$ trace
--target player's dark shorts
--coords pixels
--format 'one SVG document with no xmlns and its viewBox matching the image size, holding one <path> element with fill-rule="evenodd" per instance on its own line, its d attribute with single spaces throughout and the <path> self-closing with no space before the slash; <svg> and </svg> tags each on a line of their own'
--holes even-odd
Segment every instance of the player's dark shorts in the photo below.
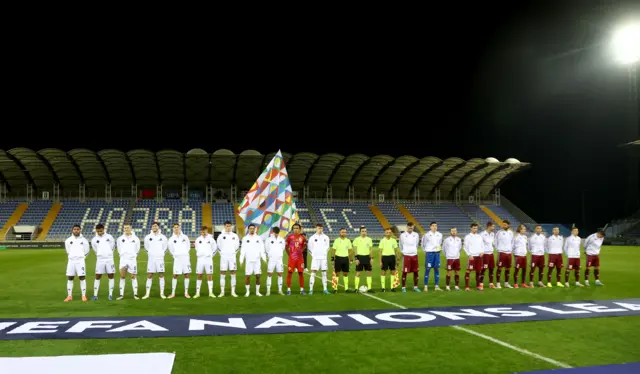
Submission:
<svg viewBox="0 0 640 374">
<path fill-rule="evenodd" d="M 498 267 L 510 269 L 512 265 L 512 254 L 510 253 L 499 252 L 499 258 Z"/>
<path fill-rule="evenodd" d="M 419 272 L 418 256 L 417 255 L 413 256 L 405 256 L 407 255 L 403 256 L 403 262 L 402 269 L 403 267 L 403 272 L 408 273 L 415 273 Z"/>
<path fill-rule="evenodd" d="M 575 270 L 580 269 L 580 258 L 568 258 L 568 269 L 571 270 Z"/>
<path fill-rule="evenodd" d="M 426 268 L 427 270 L 431 268 L 435 269 L 439 269 L 440 267 L 440 252 L 426 252 Z"/>
<path fill-rule="evenodd" d="M 336 272 L 341 272 L 345 273 L 349 272 L 349 266 L 350 264 L 349 257 L 343 257 L 337 256 L 335 257 L 334 270 Z"/>
<path fill-rule="evenodd" d="M 535 268 L 536 267 L 540 269 L 543 269 L 545 264 L 545 256 L 543 255 L 532 255 L 531 258 L 531 268 Z"/>
<path fill-rule="evenodd" d="M 369 255 L 357 255 L 356 257 L 360 263 L 356 265 L 356 271 L 370 271 L 372 270 L 371 259 Z"/>
<path fill-rule="evenodd" d="M 473 257 L 473 260 L 469 259 L 468 262 L 467 270 L 472 271 L 481 271 L 483 268 L 483 258 L 480 254 L 480 256 L 477 256 Z"/>
<path fill-rule="evenodd" d="M 382 266 L 381 270 L 388 270 L 395 271 L 396 269 L 396 256 L 394 255 L 389 255 L 387 256 L 382 256 Z"/>
<path fill-rule="evenodd" d="M 459 271 L 461 268 L 460 264 L 460 260 L 459 258 L 457 259 L 447 259 L 447 270 Z"/>
<path fill-rule="evenodd" d="M 516 269 L 521 268 L 526 268 L 527 266 L 527 256 L 517 256 L 516 254 L 515 259 L 515 267 Z"/>
<path fill-rule="evenodd" d="M 557 267 L 555 268 L 561 269 L 563 266 L 563 255 L 561 254 L 549 254 L 548 257 L 548 267 L 551 268 Z"/>
<path fill-rule="evenodd" d="M 495 267 L 495 258 L 493 253 L 489 254 L 483 254 L 482 258 L 483 260 L 483 265 L 484 269 L 494 269 Z"/>
<path fill-rule="evenodd" d="M 587 267 L 599 267 L 600 265 L 599 256 L 597 255 L 587 255 Z"/>
</svg>

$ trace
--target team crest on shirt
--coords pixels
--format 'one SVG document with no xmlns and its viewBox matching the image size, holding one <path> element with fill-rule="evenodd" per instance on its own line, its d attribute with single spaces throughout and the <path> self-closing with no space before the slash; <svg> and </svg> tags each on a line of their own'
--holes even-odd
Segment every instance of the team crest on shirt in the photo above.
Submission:
<svg viewBox="0 0 640 374">
<path fill-rule="evenodd" d="M 174 240 L 174 243 L 177 243 L 177 240 Z"/>
<path fill-rule="evenodd" d="M 149 238 L 149 241 L 153 241 L 153 238 Z"/>
<path fill-rule="evenodd" d="M 246 241 L 246 243 L 249 243 L 250 242 L 248 238 Z"/>
<path fill-rule="evenodd" d="M 122 239 L 122 242 L 125 242 L 125 239 Z"/>
<path fill-rule="evenodd" d="M 256 240 L 256 243 L 259 243 L 259 240 Z"/>
<path fill-rule="evenodd" d="M 68 244 L 72 245 L 73 243 L 73 241 L 72 241 Z"/>
<path fill-rule="evenodd" d="M 199 241 L 199 244 L 202 244 L 202 241 Z"/>
<path fill-rule="evenodd" d="M 96 243 L 100 243 L 100 240 L 97 240 Z"/>
<path fill-rule="evenodd" d="M 272 241 L 271 240 L 271 244 L 274 244 L 276 242 Z"/>
</svg>

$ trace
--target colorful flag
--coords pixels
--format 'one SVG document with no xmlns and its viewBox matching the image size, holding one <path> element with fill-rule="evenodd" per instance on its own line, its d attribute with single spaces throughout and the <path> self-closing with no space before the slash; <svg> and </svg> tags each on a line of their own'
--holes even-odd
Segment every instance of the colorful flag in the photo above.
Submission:
<svg viewBox="0 0 640 374">
<path fill-rule="evenodd" d="M 293 194 L 282 155 L 279 150 L 248 192 L 239 206 L 238 213 L 244 221 L 245 229 L 252 223 L 256 226 L 256 232 L 266 240 L 272 227 L 278 227 L 284 233 L 290 232 L 294 223 L 298 221 L 297 209 L 293 198 Z"/>
</svg>

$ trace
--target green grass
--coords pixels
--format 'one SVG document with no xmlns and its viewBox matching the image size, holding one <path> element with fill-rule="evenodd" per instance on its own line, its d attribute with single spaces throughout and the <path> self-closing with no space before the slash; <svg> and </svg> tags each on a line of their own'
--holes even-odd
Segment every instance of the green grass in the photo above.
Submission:
<svg viewBox="0 0 640 374">
<path fill-rule="evenodd" d="M 276 372 L 300 370 L 319 372 L 344 371 L 351 373 L 397 372 L 419 369 L 428 372 L 501 373 L 558 368 L 552 364 L 520 353 L 450 327 L 391 330 L 213 337 L 121 339 L 0 341 L 0 356 L 40 356 L 107 353 L 177 352 L 173 373 L 210 372 Z M 0 250 L 0 272 L 3 286 L 0 295 L 0 318 L 37 317 L 96 316 L 188 315 L 382 309 L 395 308 L 376 299 L 354 294 L 345 294 L 301 296 L 297 294 L 297 276 L 294 276 L 294 296 L 244 297 L 188 300 L 181 296 L 183 284 L 180 277 L 176 300 L 160 300 L 157 282 L 154 278 L 152 298 L 148 300 L 132 300 L 131 285 L 127 279 L 127 299 L 120 301 L 107 301 L 108 285 L 105 276 L 101 284 L 99 302 L 80 302 L 77 280 L 72 303 L 61 303 L 66 295 L 66 254 L 60 249 L 45 250 Z M 496 324 L 465 327 L 549 358 L 575 366 L 581 366 L 640 361 L 640 346 L 635 342 L 640 327 L 640 317 L 605 318 Z M 639 297 L 640 274 L 635 266 L 640 260 L 640 247 L 604 247 L 601 256 L 601 277 L 606 287 L 500 290 L 487 289 L 483 292 L 375 293 L 377 297 L 411 308 L 424 307 L 613 299 Z M 244 295 L 244 277 L 239 270 L 237 294 Z M 146 253 L 141 251 L 137 267 L 146 271 Z M 219 278 L 216 258 L 214 279 L 215 289 L 219 294 Z M 379 289 L 379 272 L 374 267 L 373 288 Z M 87 268 L 92 272 L 96 257 L 92 253 L 87 260 Z M 93 275 L 87 281 L 87 296 L 93 295 Z M 142 273 L 139 282 L 139 294 L 143 294 L 146 278 Z M 314 288 L 319 291 L 323 288 L 318 278 Z M 195 292 L 195 276 L 191 281 L 191 294 Z M 441 286 L 445 280 L 445 272 L 441 270 Z M 167 269 L 171 269 L 171 261 L 167 257 Z M 170 288 L 171 282 L 168 276 L 166 286 Z M 203 294 L 208 291 L 203 281 Z M 406 354 L 412 359 L 399 359 Z M 278 286 L 274 278 L 273 291 Z M 115 294 L 119 292 L 117 279 Z M 230 282 L 227 278 L 227 295 Z"/>
</svg>

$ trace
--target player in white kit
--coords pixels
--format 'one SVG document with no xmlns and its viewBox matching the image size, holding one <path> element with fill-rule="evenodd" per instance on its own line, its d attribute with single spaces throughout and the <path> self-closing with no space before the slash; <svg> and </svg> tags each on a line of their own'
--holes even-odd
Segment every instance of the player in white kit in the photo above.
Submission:
<svg viewBox="0 0 640 374">
<path fill-rule="evenodd" d="M 272 233 L 265 243 L 265 247 L 267 254 L 268 261 L 267 270 L 267 287 L 266 296 L 269 296 L 271 291 L 272 275 L 274 271 L 278 274 L 278 292 L 281 296 L 285 294 L 282 292 L 283 282 L 283 255 L 286 244 L 285 239 L 279 236 L 280 230 L 278 227 L 272 228 Z"/>
<path fill-rule="evenodd" d="M 237 253 L 240 245 L 240 241 L 238 235 L 231 231 L 232 225 L 230 221 L 226 221 L 224 224 L 224 231 L 218 236 L 217 241 L 218 248 L 220 255 L 220 285 L 221 291 L 219 297 L 224 296 L 225 292 L 226 274 L 229 270 L 231 281 L 231 294 L 233 297 L 237 297 L 235 290 L 236 285 Z"/>
<path fill-rule="evenodd" d="M 64 302 L 68 302 L 72 300 L 72 292 L 75 275 L 79 277 L 83 303 L 87 301 L 86 294 L 86 279 L 85 281 L 86 272 L 85 259 L 90 250 L 89 242 L 81 235 L 81 229 L 79 225 L 74 225 L 72 229 L 72 234 L 65 242 L 65 247 L 68 257 L 68 262 L 66 272 L 68 278 L 67 283 L 67 291 L 68 295 Z"/>
<path fill-rule="evenodd" d="M 255 275 L 256 279 L 256 296 L 262 296 L 260 290 L 261 260 L 266 262 L 266 257 L 263 239 L 255 232 L 256 227 L 253 223 L 248 226 L 249 232 L 242 240 L 240 259 L 240 265 L 242 266 L 246 258 L 245 275 L 245 282 L 246 290 L 245 297 L 250 296 L 250 281 L 251 275 Z"/>
<path fill-rule="evenodd" d="M 168 239 L 161 233 L 158 222 L 153 222 L 151 226 L 151 231 L 144 239 L 145 246 L 148 256 L 147 270 L 146 293 L 143 299 L 148 299 L 150 296 L 150 292 L 154 273 L 158 273 L 159 281 L 160 295 L 162 299 L 166 298 L 164 293 L 165 285 L 165 280 L 164 276 L 165 268 L 165 257 L 168 246 Z"/>
<path fill-rule="evenodd" d="M 190 255 L 191 243 L 189 239 L 181 230 L 180 224 L 177 223 L 173 225 L 173 234 L 171 238 L 169 238 L 168 249 L 174 258 L 172 286 L 172 292 L 168 298 L 174 298 L 179 274 L 184 276 L 184 294 L 185 298 L 190 298 L 189 291 L 189 279 L 191 271 Z"/>
<path fill-rule="evenodd" d="M 110 234 L 106 233 L 102 224 L 98 224 L 95 226 L 96 234 L 92 240 L 91 245 L 92 248 L 96 254 L 96 262 L 94 288 L 94 296 L 90 299 L 94 301 L 98 299 L 98 294 L 100 285 L 100 281 L 103 274 L 107 274 L 109 281 L 109 300 L 112 300 L 113 296 L 115 267 L 113 254 L 116 243 L 114 238 Z"/>
<path fill-rule="evenodd" d="M 133 291 L 133 296 L 135 300 L 139 299 L 137 292 L 138 291 L 137 272 L 137 256 L 140 250 L 140 241 L 132 231 L 130 224 L 124 224 L 124 234 L 117 239 L 117 248 L 120 258 L 119 268 L 120 272 L 120 295 L 117 300 L 122 300 L 124 296 L 126 277 L 127 272 L 130 274 Z"/>
<path fill-rule="evenodd" d="M 319 222 L 316 226 L 316 233 L 309 238 L 308 243 L 309 252 L 311 253 L 312 257 L 310 283 L 310 290 L 309 295 L 312 295 L 317 271 L 320 270 L 322 273 L 323 294 L 329 294 L 327 287 L 327 271 L 328 267 L 327 260 L 327 254 L 330 248 L 330 238 L 323 233 L 323 226 Z"/>
<path fill-rule="evenodd" d="M 203 275 L 205 272 L 207 275 L 207 283 L 209 291 L 209 297 L 214 298 L 212 274 L 213 274 L 213 258 L 217 251 L 217 245 L 213 236 L 208 233 L 208 226 L 201 226 L 201 235 L 196 239 L 195 244 L 197 259 L 196 272 L 197 276 L 196 287 L 196 293 L 194 298 L 199 298 Z"/>
</svg>

